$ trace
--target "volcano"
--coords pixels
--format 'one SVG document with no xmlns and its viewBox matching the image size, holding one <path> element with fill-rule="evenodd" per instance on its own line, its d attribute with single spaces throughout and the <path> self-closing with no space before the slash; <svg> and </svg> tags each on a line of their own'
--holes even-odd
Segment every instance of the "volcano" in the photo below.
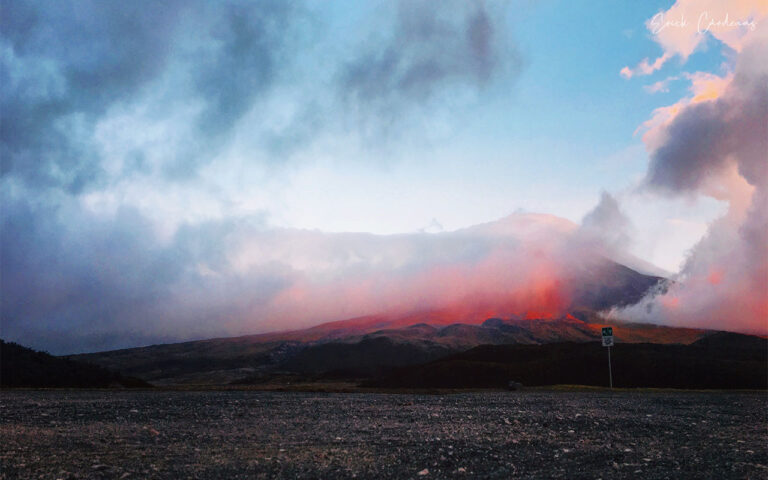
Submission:
<svg viewBox="0 0 768 480">
<path fill-rule="evenodd" d="M 257 381 L 279 373 L 363 377 L 379 373 L 384 369 L 422 363 L 462 352 L 480 345 L 533 345 L 560 342 L 590 342 L 599 340 L 601 327 L 607 323 L 600 313 L 608 308 L 636 303 L 650 289 L 663 285 L 664 278 L 643 274 L 615 262 L 606 261 L 581 271 L 565 314 L 541 315 L 531 309 L 509 314 L 503 310 L 461 308 L 401 313 L 384 313 L 325 323 L 306 329 L 229 338 L 221 338 L 76 355 L 71 358 L 83 360 L 158 384 L 219 384 L 241 381 Z M 704 330 L 612 322 L 617 342 L 634 343 L 689 344 L 711 333 Z"/>
</svg>

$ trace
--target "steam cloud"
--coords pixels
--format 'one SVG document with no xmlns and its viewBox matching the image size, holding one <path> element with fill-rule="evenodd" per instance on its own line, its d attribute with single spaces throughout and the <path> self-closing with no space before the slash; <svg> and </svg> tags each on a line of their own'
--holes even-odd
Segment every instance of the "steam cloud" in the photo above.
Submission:
<svg viewBox="0 0 768 480">
<path fill-rule="evenodd" d="M 150 343 L 310 326 L 321 322 L 372 314 L 400 314 L 439 310 L 450 313 L 455 321 L 480 321 L 495 315 L 538 318 L 564 315 L 572 306 L 580 285 L 598 276 L 608 251 L 580 240 L 586 233 L 571 222 L 547 215 L 521 214 L 459 231 L 436 234 L 418 233 L 405 235 L 337 234 L 267 227 L 259 218 L 243 218 L 182 227 L 169 242 L 157 238 L 151 225 L 138 212 L 126 208 L 113 218 L 100 218 L 86 212 L 64 195 L 58 209 L 33 203 L 20 194 L 4 196 L 1 252 L 3 260 L 3 337 L 61 352 L 112 348 Z"/>
<path fill-rule="evenodd" d="M 755 33 L 745 39 L 733 75 L 725 78 L 693 77 L 694 98 L 679 101 L 674 110 L 663 110 L 661 120 L 652 121 L 644 138 L 652 156 L 645 182 L 646 188 L 667 195 L 705 195 L 729 202 L 728 214 L 711 224 L 706 235 L 691 251 L 679 275 L 666 291 L 651 296 L 636 306 L 614 312 L 615 316 L 662 323 L 768 334 L 768 64 L 768 26 L 764 20 Z"/>
</svg>

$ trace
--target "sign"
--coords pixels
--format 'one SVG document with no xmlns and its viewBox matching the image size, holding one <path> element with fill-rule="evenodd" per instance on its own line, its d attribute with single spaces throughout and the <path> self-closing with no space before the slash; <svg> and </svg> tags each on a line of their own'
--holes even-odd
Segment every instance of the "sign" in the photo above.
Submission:
<svg viewBox="0 0 768 480">
<path fill-rule="evenodd" d="M 612 327 L 602 327 L 602 345 L 605 347 L 610 347 L 614 345 L 614 341 Z"/>
<path fill-rule="evenodd" d="M 612 374 L 610 352 L 611 351 L 610 347 L 614 345 L 613 331 L 611 327 L 602 327 L 602 346 L 608 347 L 608 356 L 609 378 L 609 385 L 612 390 L 613 387 Z"/>
</svg>

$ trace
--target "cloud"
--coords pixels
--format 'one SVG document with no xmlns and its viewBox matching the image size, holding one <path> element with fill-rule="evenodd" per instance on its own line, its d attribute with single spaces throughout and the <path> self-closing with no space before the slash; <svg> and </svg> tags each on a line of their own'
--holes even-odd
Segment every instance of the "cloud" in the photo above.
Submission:
<svg viewBox="0 0 768 480">
<path fill-rule="evenodd" d="M 106 3 L 83 1 L 42 5 L 26 2 L 4 2 L 0 40 L 0 76 L 3 88 L 0 130 L 0 152 L 3 176 L 12 175 L 40 188 L 61 188 L 76 194 L 115 181 L 105 168 L 103 155 L 92 141 L 99 126 L 119 111 L 143 110 L 138 122 L 146 130 L 156 124 L 159 117 L 177 117 L 180 110 L 188 117 L 175 129 L 186 134 L 173 145 L 175 156 L 165 159 L 161 168 L 173 176 L 187 176 L 195 172 L 200 161 L 214 157 L 224 138 L 261 95 L 270 90 L 285 62 L 285 48 L 291 38 L 291 26 L 304 12 L 292 2 L 224 2 L 213 4 L 202 2 L 152 2 Z M 145 145 L 137 145 L 131 156 L 136 159 Z M 196 148 L 182 148 L 186 144 L 194 144 Z"/>
<path fill-rule="evenodd" d="M 62 189 L 74 195 L 109 189 L 116 184 L 158 182 L 181 183 L 194 181 L 207 166 L 237 157 L 267 168 L 310 156 L 314 143 L 344 134 L 349 144 L 384 125 L 403 136 L 412 125 L 402 113 L 416 106 L 451 114 L 456 107 L 440 102 L 460 89 L 479 92 L 503 71 L 517 73 L 520 53 L 506 41 L 503 27 L 483 4 L 444 3 L 435 15 L 431 3 L 401 2 L 391 25 L 384 22 L 383 37 L 360 43 L 353 37 L 345 47 L 337 47 L 339 39 L 323 21 L 326 7 L 297 1 L 151 2 L 141 0 L 122 5 L 81 0 L 65 4 L 43 5 L 30 2 L 4 2 L 0 33 L 0 111 L 0 175 L 21 180 L 38 189 Z M 303 60 L 322 56 L 323 64 Z"/>
<path fill-rule="evenodd" d="M 759 27 L 741 48 L 733 74 L 723 77 L 699 74 L 693 76 L 693 96 L 656 115 L 644 137 L 650 152 L 650 162 L 645 181 L 647 190 L 666 195 L 706 195 L 729 203 L 727 214 L 711 224 L 706 235 L 691 251 L 677 281 L 666 291 L 650 297 L 642 304 L 615 314 L 671 324 L 763 333 L 768 332 L 768 236 L 768 97 L 768 70 L 764 61 L 768 53 L 768 23 Z"/>
<path fill-rule="evenodd" d="M 661 92 L 665 93 L 669 91 L 669 84 L 674 81 L 678 80 L 680 78 L 677 76 L 672 76 L 660 81 L 654 82 L 653 84 L 642 87 L 649 93 L 653 94 Z"/>
<path fill-rule="evenodd" d="M 70 196 L 60 194 L 57 204 L 28 200 L 21 189 L 12 192 L 7 188 L 3 190 L 3 209 L 0 227 L 0 250 L 2 302 L 0 306 L 2 336 L 57 352 L 107 348 L 228 333 L 230 317 L 238 322 L 287 283 L 292 272 L 282 265 L 266 264 L 241 273 L 231 271 L 224 251 L 235 229 L 261 225 L 258 218 L 221 221 L 215 223 L 182 226 L 170 240 L 164 241 L 157 236 L 155 227 L 136 210 L 126 206 L 110 216 L 92 215 Z"/>
<path fill-rule="evenodd" d="M 660 11 L 646 22 L 646 27 L 663 51 L 662 55 L 651 62 L 648 58 L 643 59 L 635 68 L 625 66 L 619 73 L 625 78 L 641 75 L 649 75 L 660 69 L 672 58 L 679 57 L 683 62 L 711 36 L 729 48 L 740 52 L 757 26 L 768 18 L 768 3 L 745 0 L 723 2 L 719 0 L 677 0 L 674 5 L 665 11 Z"/>
<path fill-rule="evenodd" d="M 135 209 L 124 207 L 108 215 L 88 211 L 80 201 L 61 192 L 55 201 L 32 200 L 23 186 L 2 189 L 3 209 L 0 226 L 0 261 L 3 266 L 0 336 L 57 353 L 100 350 L 147 344 L 306 327 L 322 322 L 372 314 L 403 314 L 426 311 L 450 312 L 455 320 L 480 321 L 493 315 L 540 317 L 560 316 L 582 301 L 584 285 L 598 283 L 609 250 L 578 242 L 579 228 L 571 222 L 547 215 L 517 214 L 494 222 L 452 232 L 381 235 L 272 228 L 258 215 L 182 225 L 170 238 L 161 238 L 152 224 Z M 590 229 L 614 224 L 616 219 L 610 199 L 589 218 Z"/>
<path fill-rule="evenodd" d="M 172 2 L 156 3 L 104 4 L 99 2 L 59 3 L 39 7 L 23 2 L 3 2 L 0 70 L 3 80 L 2 110 L 4 119 L 0 124 L 0 153 L 3 176 L 11 173 L 31 183 L 47 186 L 59 186 L 76 192 L 101 179 L 103 172 L 96 157 L 84 141 L 95 117 L 103 113 L 110 104 L 134 94 L 161 70 L 167 58 L 173 26 L 178 18 L 177 6 Z"/>
<path fill-rule="evenodd" d="M 252 105 L 255 98 L 269 89 L 278 73 L 281 51 L 290 21 L 300 16 L 301 10 L 291 2 L 268 1 L 259 3 L 257 7 L 247 3 L 226 5 L 220 9 L 214 9 L 213 18 L 205 18 L 201 27 L 209 31 L 213 45 L 204 57 L 195 59 L 195 86 L 206 101 L 206 105 L 199 119 L 201 133 L 214 135 L 229 131 Z"/>
<path fill-rule="evenodd" d="M 256 195 L 270 196 L 267 184 L 281 184 L 269 175 L 274 164 L 286 163 L 297 151 L 314 158 L 313 142 L 325 135 L 348 139 L 366 129 L 356 114 L 373 119 L 382 109 L 432 108 L 456 89 L 478 92 L 490 85 L 503 69 L 514 74 L 520 68 L 517 49 L 503 49 L 504 31 L 484 4 L 443 3 L 436 16 L 430 3 L 401 2 L 394 23 L 384 25 L 383 43 L 349 41 L 348 48 L 335 49 L 341 37 L 324 30 L 325 6 L 289 1 L 182 1 L 111 3 L 81 0 L 48 4 L 3 1 L 0 19 L 0 191 L 0 250 L 3 336 L 57 352 L 98 349 L 308 325 L 345 314 L 317 292 L 341 293 L 381 282 L 391 294 L 374 300 L 373 290 L 345 308 L 362 313 L 403 293 L 398 281 L 447 263 L 478 262 L 489 255 L 489 240 L 473 237 L 465 244 L 454 236 L 389 238 L 361 235 L 331 235 L 266 227 L 267 215 L 248 203 Z M 301 291 L 314 299 L 306 304 L 288 300 Z M 395 113 L 387 121 L 402 121 Z"/>
<path fill-rule="evenodd" d="M 672 55 L 666 53 L 649 64 L 649 58 L 643 59 L 635 68 L 631 69 L 626 66 L 621 69 L 620 73 L 623 77 L 628 79 L 638 75 L 649 75 L 662 67 L 664 63 L 672 57 Z"/>
<path fill-rule="evenodd" d="M 464 89 L 477 90 L 485 88 L 497 74 L 505 70 L 516 76 L 522 68 L 522 57 L 516 46 L 505 42 L 502 22 L 498 21 L 487 10 L 484 2 L 442 2 L 437 6 L 431 1 L 400 1 L 394 25 L 385 40 L 375 42 L 367 49 L 359 53 L 346 64 L 339 75 L 339 94 L 353 110 L 360 113 L 364 121 L 395 122 L 398 117 L 416 107 L 424 107 L 438 101 L 448 92 Z"/>
<path fill-rule="evenodd" d="M 598 205 L 583 218 L 580 230 L 580 234 L 587 243 L 594 244 L 602 244 L 611 251 L 616 252 L 626 250 L 630 238 L 629 234 L 630 224 L 629 220 L 621 210 L 618 201 L 607 192 L 603 192 Z"/>
</svg>

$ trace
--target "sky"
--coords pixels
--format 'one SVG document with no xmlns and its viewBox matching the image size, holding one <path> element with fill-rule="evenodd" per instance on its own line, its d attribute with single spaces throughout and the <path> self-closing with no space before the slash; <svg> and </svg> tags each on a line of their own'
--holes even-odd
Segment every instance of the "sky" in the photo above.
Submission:
<svg viewBox="0 0 768 480">
<path fill-rule="evenodd" d="M 322 322 L 387 311 L 438 308 L 470 301 L 516 314 L 535 311 L 578 269 L 570 260 L 607 256 L 639 270 L 675 279 L 671 290 L 651 294 L 638 306 L 611 312 L 615 318 L 768 334 L 768 192 L 768 100 L 765 61 L 768 4 L 764 1 L 667 0 L 646 2 L 490 1 L 305 1 L 31 2 L 2 0 L 0 11 L 0 337 L 54 353 L 70 353 L 304 327 Z"/>
</svg>

